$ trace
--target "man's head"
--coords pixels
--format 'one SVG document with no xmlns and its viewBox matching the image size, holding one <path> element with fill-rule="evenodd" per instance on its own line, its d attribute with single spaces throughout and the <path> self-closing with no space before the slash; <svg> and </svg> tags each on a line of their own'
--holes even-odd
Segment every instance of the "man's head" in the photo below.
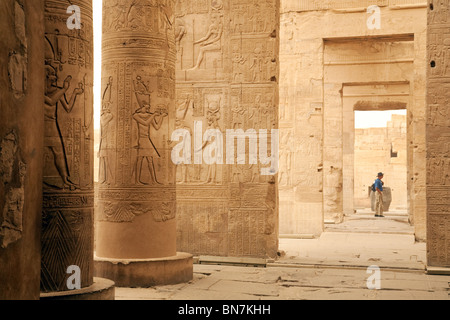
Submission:
<svg viewBox="0 0 450 320">
<path fill-rule="evenodd" d="M 45 65 L 46 77 L 47 85 L 47 89 L 52 87 L 56 88 L 57 86 L 57 73 L 56 69 L 52 66 L 48 65 Z"/>
<path fill-rule="evenodd" d="M 383 179 L 384 177 L 384 175 L 381 171 L 379 174 L 378 172 L 378 177 L 379 179 Z"/>
<path fill-rule="evenodd" d="M 146 103 L 143 106 L 142 110 L 141 108 L 142 113 L 151 113 L 151 105 Z"/>
</svg>

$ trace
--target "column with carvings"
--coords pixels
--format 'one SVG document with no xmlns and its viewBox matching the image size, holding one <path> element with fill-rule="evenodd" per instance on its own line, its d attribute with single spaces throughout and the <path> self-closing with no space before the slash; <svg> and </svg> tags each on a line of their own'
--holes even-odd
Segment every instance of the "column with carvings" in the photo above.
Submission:
<svg viewBox="0 0 450 320">
<path fill-rule="evenodd" d="M 42 100 L 43 85 L 42 78 L 43 68 L 42 64 L 43 52 L 42 38 L 44 31 L 42 26 L 43 12 L 43 0 L 30 1 L 4 0 L 0 2 L 0 29 L 2 33 L 0 40 L 0 65 L 2 66 L 0 76 L 0 300 L 39 300 L 40 258 L 40 229 L 42 198 L 42 151 L 43 137 L 42 107 L 34 102 Z"/>
<path fill-rule="evenodd" d="M 44 162 L 42 226 L 42 250 L 41 293 L 42 299 L 93 299 L 110 299 L 114 297 L 113 282 L 103 279 L 94 279 L 94 220 L 93 145 L 94 141 L 93 126 L 93 25 L 92 0 L 76 0 L 70 2 L 59 0 L 45 0 L 45 35 L 43 39 L 45 68 L 43 109 L 44 113 Z M 98 296 L 92 295 L 98 290 Z M 88 298 L 83 294 L 89 292 Z"/>
<path fill-rule="evenodd" d="M 450 122 L 448 106 L 450 98 L 450 61 L 447 56 L 450 51 L 450 18 L 448 14 L 450 10 L 450 0 L 444 1 L 431 1 L 428 10 L 428 54 L 429 64 L 427 84 L 428 97 L 427 116 L 427 189 L 427 235 L 428 271 L 431 272 L 448 274 L 448 268 L 450 268 L 450 199 L 450 148 L 448 143 L 450 135 Z"/>
<path fill-rule="evenodd" d="M 175 126 L 175 64 L 176 52 L 174 26 L 174 0 L 115 1 L 103 0 L 102 98 L 101 123 L 101 138 L 99 154 L 99 180 L 96 240 L 96 274 L 114 280 L 118 286 L 147 286 L 185 282 L 191 280 L 193 275 L 191 254 L 177 253 L 176 240 L 176 200 L 175 165 L 172 161 L 170 139 Z"/>
<path fill-rule="evenodd" d="M 235 0 L 226 1 L 216 0 L 178 0 L 175 26 L 177 45 L 177 127 L 204 141 L 199 143 L 199 148 L 194 147 L 191 162 L 178 167 L 177 182 L 178 250 L 188 251 L 200 256 L 220 256 L 232 259 L 240 258 L 275 258 L 278 250 L 278 177 L 278 148 L 274 148 L 271 142 L 278 138 L 273 130 L 278 129 L 279 17 L 279 1 Z M 271 163 L 266 163 L 252 149 L 263 150 L 264 143 L 267 156 L 272 155 Z M 219 131 L 214 141 L 207 141 L 207 131 Z M 245 150 L 235 151 L 240 140 L 245 144 Z M 217 149 L 212 157 L 214 161 L 206 160 L 212 149 Z M 272 140 L 264 139 L 259 130 L 267 133 Z M 272 173 L 267 174 L 271 166 L 275 168 Z"/>
</svg>

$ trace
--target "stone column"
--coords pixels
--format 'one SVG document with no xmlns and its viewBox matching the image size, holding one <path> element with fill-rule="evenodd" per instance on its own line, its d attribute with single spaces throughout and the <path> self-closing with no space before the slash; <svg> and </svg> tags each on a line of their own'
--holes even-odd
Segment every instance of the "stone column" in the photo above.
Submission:
<svg viewBox="0 0 450 320">
<path fill-rule="evenodd" d="M 42 99 L 43 85 L 42 78 L 43 68 L 42 64 L 43 54 L 42 36 L 44 32 L 42 27 L 43 15 L 43 0 L 29 1 L 5 0 L 0 2 L 0 11 L 2 15 L 0 22 L 0 64 L 1 68 L 0 75 L 0 267 L 0 300 L 39 300 L 40 248 L 40 241 L 39 237 L 41 220 L 42 192 L 41 184 L 42 178 L 43 110 L 36 102 Z"/>
<path fill-rule="evenodd" d="M 115 1 L 103 0 L 103 24 L 101 140 L 99 155 L 99 180 L 97 228 L 96 233 L 96 274 L 114 279 L 119 286 L 148 286 L 189 281 L 192 277 L 192 255 L 177 253 L 176 240 L 176 199 L 175 166 L 171 158 L 171 147 L 169 140 L 175 127 L 175 61 L 176 55 L 174 25 L 174 0 Z"/>
<path fill-rule="evenodd" d="M 107 283 L 100 279 L 94 280 L 93 250 L 94 244 L 93 216 L 94 210 L 93 159 L 93 27 L 92 0 L 76 0 L 70 2 L 59 0 L 45 0 L 45 38 L 43 39 L 45 47 L 44 110 L 44 190 L 42 220 L 42 259 L 41 290 L 44 298 L 60 297 L 65 292 L 71 296 L 76 294 L 73 289 L 93 288 L 101 282 L 102 286 L 111 287 L 111 283 Z"/>
<path fill-rule="evenodd" d="M 440 268 L 450 268 L 450 172 L 450 146 L 448 142 L 450 135 L 450 122 L 448 105 L 450 98 L 450 61 L 447 55 L 450 51 L 450 19 L 448 15 L 450 8 L 450 0 L 444 1 L 431 1 L 428 10 L 428 57 L 429 61 L 427 85 L 428 92 L 427 121 L 427 186 L 427 227 L 428 266 L 429 271 L 433 271 L 435 267 Z"/>
</svg>

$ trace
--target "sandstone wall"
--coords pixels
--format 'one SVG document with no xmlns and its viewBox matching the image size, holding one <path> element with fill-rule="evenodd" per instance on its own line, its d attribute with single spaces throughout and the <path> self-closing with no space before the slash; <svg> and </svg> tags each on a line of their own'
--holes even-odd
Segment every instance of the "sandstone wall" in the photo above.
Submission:
<svg viewBox="0 0 450 320">
<path fill-rule="evenodd" d="M 427 171 L 427 224 L 428 232 L 427 237 L 428 259 L 428 265 L 434 267 L 450 267 L 450 198 L 449 185 L 450 181 L 449 170 L 450 146 L 449 142 L 450 132 L 450 124 L 448 110 L 448 105 L 450 97 L 449 66 L 450 34 L 449 29 L 450 19 L 448 14 L 450 9 L 450 1 L 431 1 L 428 11 L 428 61 L 427 88 L 428 92 L 427 119 Z"/>
<path fill-rule="evenodd" d="M 371 205 L 368 190 L 376 178 L 377 173 L 381 172 L 385 173 L 385 186 L 391 188 L 392 192 L 392 198 L 391 209 L 400 209 L 405 210 L 407 207 L 407 149 L 406 141 L 407 137 L 406 124 L 406 116 L 400 115 L 394 115 L 386 128 L 379 128 L 357 129 L 355 132 L 355 148 L 354 152 L 355 162 L 354 180 L 355 184 L 354 197 L 355 209 L 370 208 Z"/>
<path fill-rule="evenodd" d="M 425 116 L 424 101 L 426 30 L 426 4 L 422 1 L 374 1 L 380 7 L 381 29 L 369 29 L 367 22 L 371 15 L 366 12 L 369 2 L 353 1 L 326 1 L 326 5 L 317 7 L 312 2 L 292 1 L 288 0 L 281 3 L 280 88 L 280 125 L 281 149 L 286 151 L 288 162 L 281 161 L 280 172 L 290 179 L 280 180 L 280 234 L 307 234 L 320 235 L 324 227 L 324 221 L 332 223 L 341 222 L 344 212 L 352 212 L 353 178 L 353 152 L 351 148 L 354 132 L 353 111 L 365 107 L 375 110 L 383 109 L 395 102 L 403 104 L 409 109 L 408 130 L 408 188 L 411 220 L 415 221 L 417 238 L 425 238 Z"/>
<path fill-rule="evenodd" d="M 279 2 L 275 0 L 232 0 L 228 1 L 214 0 L 181 0 L 177 2 L 175 29 L 178 53 L 177 62 L 177 128 L 184 128 L 194 135 L 195 123 L 201 126 L 200 137 L 208 129 L 218 129 L 225 134 L 227 130 L 269 129 L 278 129 Z M 278 194 L 276 177 L 261 174 L 261 170 L 268 165 L 250 164 L 248 157 L 243 164 L 218 164 L 205 164 L 179 165 L 177 173 L 177 208 L 178 216 L 177 241 L 179 250 L 201 255 L 265 257 L 276 257 L 278 245 Z"/>
</svg>

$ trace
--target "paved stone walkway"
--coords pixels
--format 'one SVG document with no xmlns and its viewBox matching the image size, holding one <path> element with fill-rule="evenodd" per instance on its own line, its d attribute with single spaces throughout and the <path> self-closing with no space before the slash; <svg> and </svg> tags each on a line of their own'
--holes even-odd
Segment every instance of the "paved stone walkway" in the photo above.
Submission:
<svg viewBox="0 0 450 320">
<path fill-rule="evenodd" d="M 348 217 L 343 224 L 328 227 L 326 232 L 318 239 L 306 240 L 280 239 L 280 251 L 282 255 L 279 260 L 271 262 L 262 268 L 223 265 L 208 265 L 198 264 L 194 265 L 194 280 L 186 284 L 137 289 L 125 288 L 116 288 L 116 300 L 281 300 L 444 300 L 449 300 L 450 288 L 450 276 L 436 276 L 426 274 L 426 244 L 415 242 L 411 227 L 400 217 L 394 215 L 382 220 L 376 220 L 364 215 Z M 368 279 L 374 274 L 367 271 L 370 266 L 380 267 L 380 290 L 368 290 Z"/>
</svg>

